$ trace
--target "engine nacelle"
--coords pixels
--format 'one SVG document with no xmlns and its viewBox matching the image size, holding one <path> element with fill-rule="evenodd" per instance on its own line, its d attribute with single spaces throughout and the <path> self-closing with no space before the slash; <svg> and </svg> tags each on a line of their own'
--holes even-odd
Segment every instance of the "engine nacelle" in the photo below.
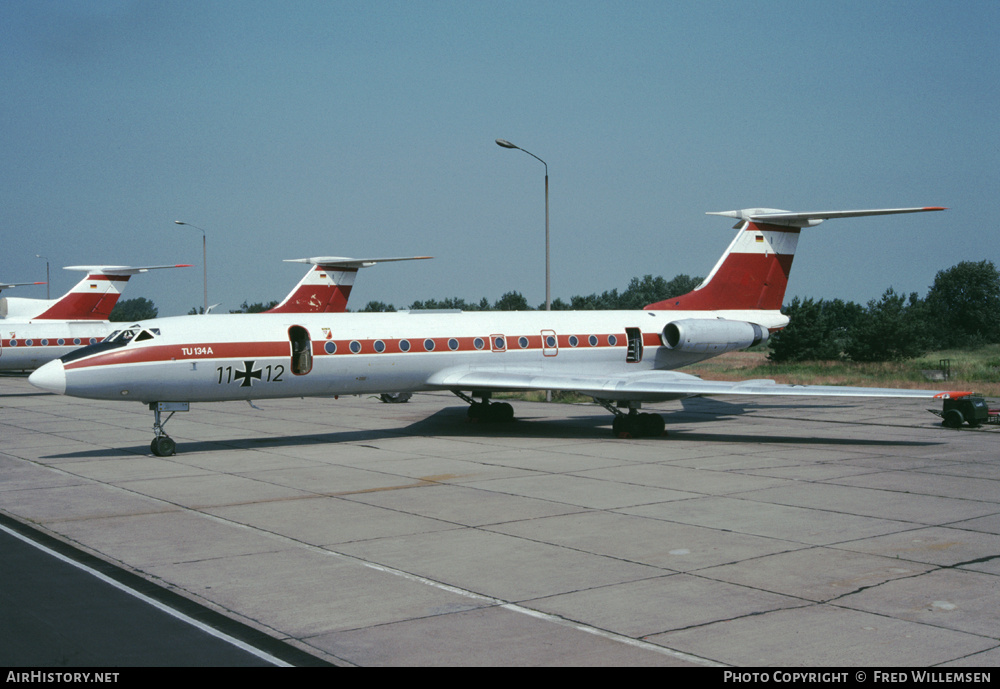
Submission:
<svg viewBox="0 0 1000 689">
<path fill-rule="evenodd" d="M 758 324 L 746 322 L 720 319 L 684 319 L 667 323 L 661 334 L 661 341 L 667 349 L 693 353 L 720 353 L 744 349 L 766 341 L 770 332 Z"/>
</svg>

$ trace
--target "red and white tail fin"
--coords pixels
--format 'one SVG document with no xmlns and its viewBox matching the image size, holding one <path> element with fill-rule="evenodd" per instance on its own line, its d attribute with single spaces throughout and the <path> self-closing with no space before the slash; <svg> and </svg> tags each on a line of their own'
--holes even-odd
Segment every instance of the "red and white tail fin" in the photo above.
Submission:
<svg viewBox="0 0 1000 689">
<path fill-rule="evenodd" d="M 357 273 L 360 268 L 369 267 L 382 262 L 430 259 L 430 255 L 413 257 L 356 259 L 343 257 L 317 257 L 301 259 L 290 259 L 285 262 L 309 263 L 314 265 L 285 299 L 266 313 L 329 313 L 346 312 L 348 299 Z"/>
<path fill-rule="evenodd" d="M 703 282 L 693 292 L 645 306 L 649 310 L 777 310 L 781 308 L 791 266 L 801 228 L 817 225 L 827 219 L 945 210 L 941 207 L 910 208 L 796 213 L 771 209 L 753 209 L 708 213 L 737 219 L 739 232 L 729 247 Z"/>
<path fill-rule="evenodd" d="M 17 298 L 7 298 L 0 300 L 0 315 L 8 319 L 41 320 L 107 320 L 131 276 L 155 269 L 182 267 L 190 267 L 190 263 L 173 265 L 135 267 L 129 266 L 69 266 L 64 269 L 86 271 L 87 276 L 60 298 L 52 300 Z"/>
</svg>

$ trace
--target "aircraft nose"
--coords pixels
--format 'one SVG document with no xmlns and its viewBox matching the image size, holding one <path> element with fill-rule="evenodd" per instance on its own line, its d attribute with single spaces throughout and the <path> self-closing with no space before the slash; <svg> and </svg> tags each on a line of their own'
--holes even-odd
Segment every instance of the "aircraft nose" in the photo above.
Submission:
<svg viewBox="0 0 1000 689">
<path fill-rule="evenodd" d="M 32 385 L 43 390 L 59 394 L 65 394 L 66 388 L 66 375 L 62 360 L 56 359 L 45 364 L 31 374 L 28 379 Z"/>
</svg>

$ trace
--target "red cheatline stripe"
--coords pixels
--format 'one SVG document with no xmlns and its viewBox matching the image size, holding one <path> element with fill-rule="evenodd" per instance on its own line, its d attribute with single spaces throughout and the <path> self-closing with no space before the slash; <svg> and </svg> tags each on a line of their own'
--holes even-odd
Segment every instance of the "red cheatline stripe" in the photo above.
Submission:
<svg viewBox="0 0 1000 689">
<path fill-rule="evenodd" d="M 170 360 L 191 361 L 240 358 L 290 357 L 290 341 L 283 340 L 275 342 L 201 343 L 187 345 L 167 344 L 163 345 L 127 346 L 71 362 L 65 366 L 67 370 L 106 365 L 157 362 Z M 490 337 L 482 336 L 482 349 L 477 349 L 474 336 L 452 338 L 446 337 L 348 340 L 342 339 L 311 341 L 314 356 L 348 356 L 358 354 L 440 353 L 480 351 L 492 354 Z M 576 348 L 569 344 L 570 335 L 558 335 L 558 347 L 570 350 L 628 346 L 625 333 L 596 335 L 596 345 L 590 345 L 590 334 L 575 335 L 578 341 Z M 521 336 L 505 336 L 506 351 L 552 350 L 556 347 L 543 347 L 541 335 L 525 336 L 529 346 L 522 348 L 519 341 Z M 647 346 L 658 346 L 660 341 L 658 333 L 644 333 L 643 344 Z M 332 355 L 325 350 L 328 342 L 337 346 Z M 406 353 L 400 346 L 404 339 L 411 345 Z M 425 349 L 424 341 L 430 339 L 434 346 L 432 350 Z M 352 341 L 361 345 L 357 353 L 350 348 Z M 382 342 L 385 348 L 380 352 L 376 350 L 376 342 Z M 450 348 L 449 340 L 457 340 L 458 348 Z M 616 341 L 611 344 L 612 336 Z"/>
</svg>

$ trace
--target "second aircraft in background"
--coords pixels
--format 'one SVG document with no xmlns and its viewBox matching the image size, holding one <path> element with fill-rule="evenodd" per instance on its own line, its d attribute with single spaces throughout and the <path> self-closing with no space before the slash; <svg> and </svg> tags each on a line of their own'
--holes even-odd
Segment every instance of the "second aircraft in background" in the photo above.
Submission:
<svg viewBox="0 0 1000 689">
<path fill-rule="evenodd" d="M 66 270 L 87 270 L 87 276 L 60 298 L 51 300 L 5 297 L 0 300 L 0 370 L 31 370 L 84 346 L 99 343 L 121 325 L 109 322 L 109 317 L 131 276 L 159 268 L 189 267 L 189 263 L 174 265 L 136 267 L 126 266 L 71 266 Z M 421 257 L 359 259 L 344 257 L 319 257 L 291 260 L 313 265 L 294 289 L 269 313 L 329 313 L 344 312 L 358 270 L 378 263 L 431 258 Z M 0 285 L 0 289 L 17 285 Z"/>
</svg>

